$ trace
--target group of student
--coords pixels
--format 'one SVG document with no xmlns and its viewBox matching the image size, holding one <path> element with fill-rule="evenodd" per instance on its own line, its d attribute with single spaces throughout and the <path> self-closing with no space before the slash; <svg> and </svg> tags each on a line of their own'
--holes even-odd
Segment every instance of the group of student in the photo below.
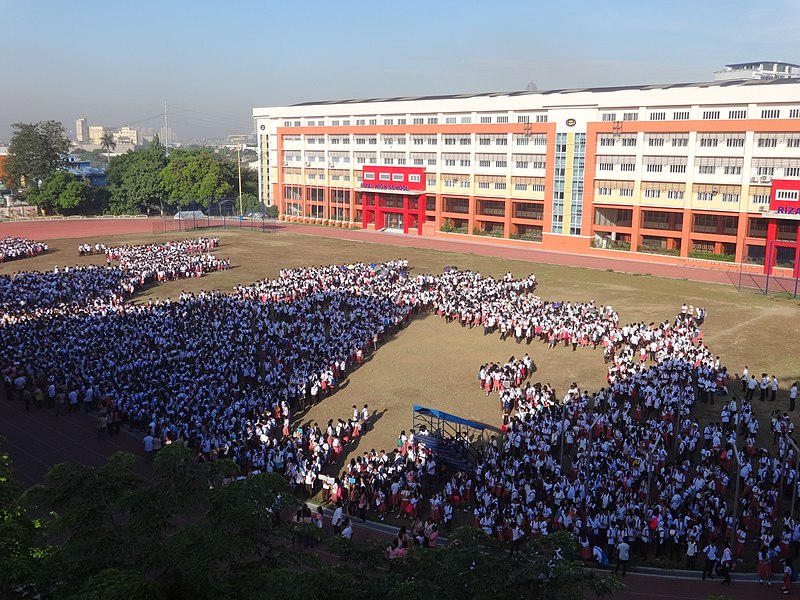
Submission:
<svg viewBox="0 0 800 600">
<path fill-rule="evenodd" d="M 48 245 L 42 242 L 20 237 L 9 237 L 0 238 L 0 263 L 16 259 L 38 256 L 48 250 Z"/>
<path fill-rule="evenodd" d="M 99 399 L 125 422 L 168 444 L 179 442 L 194 448 L 200 461 L 230 456 L 244 475 L 270 471 L 282 473 L 296 489 L 313 495 L 322 487 L 330 501 L 362 519 L 371 508 L 383 519 L 390 514 L 415 521 L 426 510 L 433 525 L 450 526 L 456 511 L 469 511 L 477 527 L 508 542 L 537 538 L 559 529 L 572 532 L 588 558 L 596 548 L 610 555 L 621 540 L 629 540 L 632 557 L 663 556 L 732 537 L 735 524 L 765 523 L 772 528 L 780 486 L 774 474 L 796 460 L 787 443 L 778 458 L 758 458 L 759 470 L 743 475 L 742 506 L 730 506 L 733 434 L 749 410 L 740 407 L 706 438 L 692 412 L 701 380 L 726 390 L 727 372 L 704 342 L 697 315 L 682 311 L 674 320 L 619 326 L 615 310 L 594 303 L 546 302 L 535 295 L 536 278 L 493 278 L 467 271 L 412 276 L 405 261 L 281 270 L 279 277 L 237 287 L 235 293 L 202 292 L 136 306 L 123 301 L 130 293 L 123 282 L 143 284 L 163 273 L 190 276 L 194 257 L 203 256 L 199 273 L 223 265 L 208 252 L 219 240 L 202 240 L 108 250 L 108 258 L 120 260 L 120 267 L 73 269 L 35 276 L 23 286 L 0 285 L 0 300 L 13 310 L 0 327 L 0 369 L 15 391 L 54 386 L 71 399 Z M 480 388 L 501 398 L 503 435 L 481 449 L 475 471 L 450 473 L 440 489 L 423 495 L 424 484 L 438 473 L 436 458 L 425 443 L 426 431 L 400 435 L 394 453 L 371 451 L 351 460 L 338 478 L 326 475 L 347 444 L 360 435 L 370 416 L 360 409 L 326 425 L 297 426 L 295 415 L 329 395 L 377 347 L 383 336 L 404 326 L 416 313 L 427 310 L 461 324 L 529 343 L 604 348 L 608 383 L 594 394 L 574 383 L 561 398 L 551 386 L 527 381 L 535 367 L 529 356 L 481 367 Z M 672 447 L 678 448 L 678 460 L 667 461 Z M 395 552 L 412 542 L 398 539 Z"/>
</svg>

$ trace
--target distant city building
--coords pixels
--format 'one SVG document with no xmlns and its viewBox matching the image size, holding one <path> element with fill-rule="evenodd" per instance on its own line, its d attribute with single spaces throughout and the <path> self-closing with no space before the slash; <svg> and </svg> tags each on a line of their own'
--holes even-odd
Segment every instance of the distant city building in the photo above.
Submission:
<svg viewBox="0 0 800 600">
<path fill-rule="evenodd" d="M 75 125 L 76 141 L 80 143 L 87 142 L 89 141 L 89 131 L 88 124 L 86 118 L 78 118 Z"/>
<path fill-rule="evenodd" d="M 89 136 L 88 140 L 90 144 L 99 145 L 102 143 L 102 139 L 108 128 L 101 126 L 89 126 L 88 128 Z"/>
<path fill-rule="evenodd" d="M 174 144 L 177 140 L 173 130 L 171 127 L 161 127 L 159 133 L 160 142 L 164 145 L 167 146 Z"/>
<path fill-rule="evenodd" d="M 781 62 L 754 61 L 756 62 L 737 63 L 725 65 L 724 70 L 715 72 L 715 80 L 720 81 L 744 79 L 760 79 L 764 80 L 798 78 L 800 77 L 800 65 L 791 63 Z"/>
<path fill-rule="evenodd" d="M 130 126 L 125 126 L 112 133 L 114 141 L 118 144 L 132 144 L 136 147 L 139 143 L 139 135 L 137 130 L 129 127 Z"/>
</svg>

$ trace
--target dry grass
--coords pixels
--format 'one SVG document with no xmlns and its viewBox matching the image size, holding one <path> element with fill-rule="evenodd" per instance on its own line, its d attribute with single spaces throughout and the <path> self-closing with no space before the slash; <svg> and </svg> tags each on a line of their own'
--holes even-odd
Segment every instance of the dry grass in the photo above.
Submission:
<svg viewBox="0 0 800 600">
<path fill-rule="evenodd" d="M 222 245 L 217 254 L 231 259 L 233 269 L 199 279 L 185 280 L 150 288 L 137 298 L 137 303 L 153 297 L 176 297 L 182 290 L 219 289 L 228 292 L 234 285 L 277 275 L 279 268 L 361 261 L 373 263 L 404 256 L 417 272 L 439 272 L 448 264 L 498 276 L 510 271 L 519 276 L 535 273 L 540 282 L 539 293 L 547 299 L 592 300 L 615 307 L 623 322 L 664 320 L 674 316 L 683 302 L 707 307 L 709 317 L 705 325 L 705 339 L 734 374 L 747 364 L 751 373 L 776 373 L 781 383 L 779 407 L 787 407 L 787 388 L 800 374 L 795 347 L 800 331 L 798 302 L 767 297 L 748 292 L 738 293 L 734 287 L 515 261 L 480 256 L 279 233 L 220 231 Z M 416 403 L 444 410 L 497 427 L 500 411 L 495 397 L 485 398 L 476 386 L 479 364 L 529 352 L 539 367 L 532 380 L 552 383 L 560 393 L 573 381 L 592 391 L 605 384 L 601 352 L 560 348 L 548 351 L 545 345 L 518 346 L 511 340 L 501 341 L 498 336 L 483 337 L 480 330 L 468 330 L 430 315 L 419 318 L 379 349 L 372 359 L 354 374 L 339 393 L 309 411 L 303 418 L 322 422 L 350 414 L 352 405 L 368 404 L 379 416 L 374 428 L 355 451 L 393 448 L 398 431 L 411 427 L 411 404 Z M 104 257 L 77 257 L 77 245 L 81 240 L 53 240 L 48 255 L 0 265 L 0 274 L 24 270 L 51 270 L 54 265 L 104 264 Z M 109 244 L 140 243 L 194 237 L 195 233 L 119 236 L 84 240 Z M 701 420 L 718 420 L 719 405 L 697 409 Z M 768 419 L 772 404 L 756 408 L 760 417 Z M 762 424 L 762 441 L 768 444 L 768 421 Z"/>
</svg>

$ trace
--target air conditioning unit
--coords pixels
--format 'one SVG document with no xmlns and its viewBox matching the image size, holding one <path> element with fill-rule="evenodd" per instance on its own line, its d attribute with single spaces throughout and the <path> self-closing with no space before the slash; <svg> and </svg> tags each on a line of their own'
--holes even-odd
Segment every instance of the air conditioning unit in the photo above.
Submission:
<svg viewBox="0 0 800 600">
<path fill-rule="evenodd" d="M 287 161 L 283 161 L 283 165 L 284 167 L 288 167 L 289 166 L 289 162 Z"/>
<path fill-rule="evenodd" d="M 334 163 L 330 163 L 329 166 L 329 168 L 334 169 L 332 168 L 336 168 L 336 164 Z"/>
<path fill-rule="evenodd" d="M 757 183 L 759 182 L 759 178 L 757 177 L 751 177 L 750 181 L 752 182 L 750 183 Z"/>
<path fill-rule="evenodd" d="M 772 178 L 768 176 L 761 176 L 760 181 L 763 183 L 771 182 Z"/>
<path fill-rule="evenodd" d="M 768 212 L 769 208 L 766 206 L 760 206 L 758 209 L 758 211 L 764 213 Z"/>
<path fill-rule="evenodd" d="M 305 165 L 308 169 L 309 168 L 311 167 L 311 163 L 310 162 L 306 162 Z"/>
</svg>

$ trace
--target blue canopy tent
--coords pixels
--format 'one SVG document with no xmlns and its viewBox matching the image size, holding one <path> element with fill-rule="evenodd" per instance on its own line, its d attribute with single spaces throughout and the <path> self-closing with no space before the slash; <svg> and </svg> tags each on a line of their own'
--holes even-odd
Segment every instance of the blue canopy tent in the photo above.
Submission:
<svg viewBox="0 0 800 600">
<path fill-rule="evenodd" d="M 413 405 L 413 424 L 415 431 L 419 432 L 425 429 L 424 441 L 426 448 L 433 453 L 441 465 L 457 470 L 473 471 L 478 457 L 478 453 L 472 442 L 476 432 L 480 435 L 487 427 L 483 424 L 435 409 Z"/>
</svg>

